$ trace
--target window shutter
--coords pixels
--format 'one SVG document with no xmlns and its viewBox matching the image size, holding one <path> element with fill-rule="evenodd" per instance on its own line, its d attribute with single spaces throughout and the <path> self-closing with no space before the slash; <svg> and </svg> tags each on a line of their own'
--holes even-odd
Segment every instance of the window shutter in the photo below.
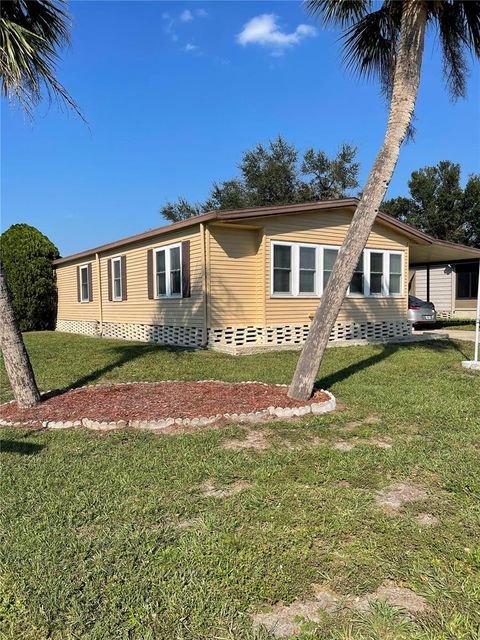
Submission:
<svg viewBox="0 0 480 640">
<path fill-rule="evenodd" d="M 154 299 L 154 293 L 153 270 L 153 250 L 149 249 L 147 252 L 147 277 L 148 295 L 148 299 Z"/>
<path fill-rule="evenodd" d="M 126 259 L 126 255 L 122 255 L 124 256 L 121 256 L 121 282 L 122 300 L 127 300 L 127 282 Z"/>
<path fill-rule="evenodd" d="M 76 270 L 77 278 L 77 301 L 80 302 L 81 302 L 81 290 L 80 271 L 80 266 L 77 266 Z"/>
<path fill-rule="evenodd" d="M 112 301 L 113 297 L 112 292 L 112 263 L 111 259 L 107 259 L 107 271 L 108 291 L 108 301 Z"/>
<path fill-rule="evenodd" d="M 184 298 L 191 297 L 191 290 L 190 267 L 190 241 L 183 241 L 182 244 L 182 297 Z"/>
<path fill-rule="evenodd" d="M 92 302 L 93 298 L 92 281 L 92 265 L 90 262 L 88 265 L 88 278 L 89 298 L 89 302 Z"/>
</svg>

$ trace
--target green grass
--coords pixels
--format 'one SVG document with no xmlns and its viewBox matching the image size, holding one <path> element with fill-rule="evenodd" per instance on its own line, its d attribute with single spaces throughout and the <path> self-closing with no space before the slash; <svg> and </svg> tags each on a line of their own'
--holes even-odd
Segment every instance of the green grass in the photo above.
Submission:
<svg viewBox="0 0 480 640">
<path fill-rule="evenodd" d="M 460 360 L 472 357 L 472 344 L 439 342 L 329 349 L 318 379 L 321 385 L 332 390 L 346 409 L 329 415 L 264 425 L 276 431 L 271 450 L 223 450 L 223 440 L 243 437 L 247 429 L 236 425 L 170 437 L 130 431 L 102 434 L 76 430 L 62 432 L 2 430 L 1 553 L 0 634 L 7 640 L 77 640 L 266 639 L 268 634 L 252 630 L 251 615 L 275 603 L 310 597 L 312 583 L 323 583 L 340 594 L 366 594 L 390 578 L 426 597 L 430 610 L 409 620 L 380 602 L 367 614 L 322 615 L 320 623 L 304 625 L 301 640 L 451 640 L 479 638 L 480 623 L 480 448 L 480 376 L 461 368 Z M 150 345 L 46 333 L 24 336 L 41 389 L 107 381 L 216 378 L 289 382 L 299 353 L 285 352 L 233 358 L 222 354 L 167 350 Z M 429 490 L 427 502 L 407 504 L 399 516 L 389 516 L 374 504 L 374 492 L 394 481 L 407 479 Z M 394 448 L 386 450 L 364 445 L 343 453 L 329 447 L 337 438 L 392 437 Z M 209 479 L 221 487 L 243 479 L 251 487 L 224 499 L 203 496 L 198 486 Z M 440 521 L 435 527 L 420 526 L 413 517 L 420 512 L 433 513 Z M 352 431 L 342 429 L 352 419 L 362 423 Z M 363 422 L 372 413 L 381 418 L 377 424 Z M 192 527 L 178 528 L 185 519 L 192 521 Z M 314 436 L 327 444 L 311 444 Z"/>
</svg>

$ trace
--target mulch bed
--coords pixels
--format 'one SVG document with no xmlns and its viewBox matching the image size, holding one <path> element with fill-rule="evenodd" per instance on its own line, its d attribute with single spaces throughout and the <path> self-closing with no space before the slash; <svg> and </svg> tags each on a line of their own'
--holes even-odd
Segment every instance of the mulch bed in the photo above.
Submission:
<svg viewBox="0 0 480 640">
<path fill-rule="evenodd" d="M 28 422 L 30 426 L 41 426 L 42 421 L 53 421 L 80 420 L 85 417 L 97 421 L 140 420 L 159 420 L 171 417 L 176 418 L 196 418 L 221 414 L 240 414 L 264 410 L 271 406 L 287 408 L 293 408 L 328 401 L 329 397 L 321 391 L 317 391 L 309 401 L 296 401 L 287 396 L 287 387 L 254 383 L 225 383 L 213 381 L 197 382 L 171 382 L 118 384 L 89 386 L 60 393 L 47 393 L 39 405 L 29 409 L 19 409 L 15 402 L 0 405 L 0 419 L 15 422 Z"/>
</svg>

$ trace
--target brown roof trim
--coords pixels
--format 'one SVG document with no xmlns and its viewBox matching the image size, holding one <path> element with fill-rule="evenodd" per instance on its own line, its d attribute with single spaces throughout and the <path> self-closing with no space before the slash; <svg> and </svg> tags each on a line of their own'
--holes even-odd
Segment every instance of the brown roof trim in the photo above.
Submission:
<svg viewBox="0 0 480 640">
<path fill-rule="evenodd" d="M 212 220 L 217 218 L 217 212 L 208 212 L 208 213 L 197 216 L 178 222 L 156 228 L 106 244 L 74 254 L 54 260 L 52 264 L 56 266 L 68 262 L 113 249 L 118 248 L 130 243 L 157 236 L 191 226 Z"/>
<path fill-rule="evenodd" d="M 448 247 L 460 248 L 472 253 L 474 256 L 479 255 L 480 257 L 480 248 L 477 248 L 449 241 L 441 240 L 417 229 L 406 223 L 402 222 L 391 216 L 382 212 L 378 212 L 377 219 L 384 221 L 388 224 L 397 228 L 411 235 L 424 240 L 429 244 L 441 245 Z"/>
<path fill-rule="evenodd" d="M 337 208 L 352 206 L 356 206 L 359 200 L 355 198 L 346 198 L 344 199 L 326 200 L 318 202 L 272 206 L 232 210 L 218 210 L 205 213 L 185 220 L 160 227 L 141 233 L 74 254 L 54 260 L 52 264 L 57 265 L 80 259 L 98 253 L 118 248 L 127 244 L 157 236 L 208 221 L 218 219 L 226 220 L 239 219 L 269 215 L 274 215 L 306 211 L 314 211 L 322 209 Z"/>
<path fill-rule="evenodd" d="M 359 200 L 356 198 L 344 198 L 342 199 L 336 199 L 302 203 L 298 204 L 292 204 L 260 207 L 235 210 L 225 210 L 219 211 L 219 218 L 228 220 L 229 219 L 257 217 L 261 217 L 269 215 L 279 215 L 291 213 L 299 213 L 307 211 L 315 211 L 325 209 L 341 208 L 357 206 Z"/>
<path fill-rule="evenodd" d="M 345 198 L 302 203 L 231 210 L 218 210 L 195 216 L 185 220 L 160 227 L 74 254 L 53 261 L 53 266 L 84 258 L 88 256 L 118 248 L 130 243 L 158 236 L 213 220 L 242 220 L 242 219 L 322 210 L 351 207 L 356 207 L 359 202 L 358 198 Z M 380 211 L 377 215 L 378 220 L 397 229 L 406 235 L 422 241 L 427 244 L 437 244 L 462 248 L 470 252 L 474 255 L 480 255 L 480 250 L 448 241 L 438 240 L 423 232 Z"/>
</svg>

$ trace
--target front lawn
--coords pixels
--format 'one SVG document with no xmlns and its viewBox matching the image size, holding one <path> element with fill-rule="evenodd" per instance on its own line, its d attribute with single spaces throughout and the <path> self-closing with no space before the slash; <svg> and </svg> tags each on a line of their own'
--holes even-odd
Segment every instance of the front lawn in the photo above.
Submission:
<svg viewBox="0 0 480 640">
<path fill-rule="evenodd" d="M 364 611 L 349 607 L 318 612 L 317 622 L 302 625 L 301 640 L 450 640 L 478 638 L 480 627 L 480 459 L 480 376 L 461 368 L 460 360 L 472 357 L 473 344 L 438 342 L 329 349 L 318 382 L 333 392 L 344 409 L 328 415 L 250 427 L 236 425 L 169 437 L 129 431 L 100 434 L 83 430 L 30 432 L 7 429 L 1 430 L 2 496 L 2 528 L 0 596 L 0 634 L 7 640 L 155 640 L 258 640 L 272 637 L 252 624 L 254 614 L 269 613 L 271 606 L 311 601 L 318 586 L 348 600 L 374 592 L 388 581 L 424 597 L 425 611 L 408 615 L 379 600 Z M 165 349 L 150 345 L 48 333 L 26 334 L 26 341 L 40 386 L 46 389 L 108 381 L 215 378 L 230 381 L 253 380 L 288 383 L 299 353 L 287 352 L 239 357 Z M 378 493 L 401 484 L 418 489 L 418 499 L 393 510 L 381 505 Z M 3 400 L 12 397 L 4 388 Z"/>
</svg>

